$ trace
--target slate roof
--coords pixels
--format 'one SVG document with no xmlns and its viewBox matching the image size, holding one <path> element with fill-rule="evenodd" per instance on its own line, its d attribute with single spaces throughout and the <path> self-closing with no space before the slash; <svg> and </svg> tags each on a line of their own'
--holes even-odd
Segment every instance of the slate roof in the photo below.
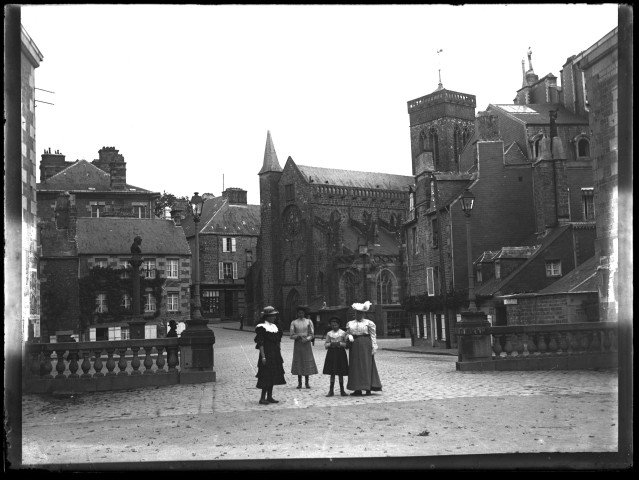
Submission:
<svg viewBox="0 0 639 480">
<path fill-rule="evenodd" d="M 134 238 L 139 235 L 142 239 L 141 251 L 143 257 L 147 255 L 191 255 L 191 251 L 181 226 L 176 226 L 172 220 L 109 217 L 103 218 L 82 217 L 77 219 L 76 228 L 76 242 L 79 255 L 96 255 L 100 254 L 119 255 L 131 255 L 130 248 Z"/>
<path fill-rule="evenodd" d="M 563 293 L 587 293 L 598 292 L 597 279 L 596 275 L 598 264 L 598 257 L 595 255 L 587 260 L 563 277 L 544 289 L 539 291 L 538 295 L 556 294 Z"/>
<path fill-rule="evenodd" d="M 414 184 L 414 177 L 392 174 L 338 169 L 296 165 L 299 170 L 302 174 L 307 182 L 315 184 L 324 184 L 349 187 L 388 190 L 397 190 L 406 191 L 409 186 Z"/>
<path fill-rule="evenodd" d="M 260 205 L 240 204 L 229 203 L 228 198 L 224 196 L 220 196 L 205 201 L 199 224 L 200 230 L 200 234 L 215 234 L 239 236 L 258 236 L 260 232 L 261 218 Z M 192 216 L 188 215 L 181 223 L 186 237 L 192 237 L 195 233 L 194 224 Z"/>
<path fill-rule="evenodd" d="M 513 279 L 517 276 L 539 255 L 568 229 L 572 227 L 569 225 L 564 225 L 555 229 L 543 238 L 538 248 L 530 255 L 526 261 L 505 278 L 499 279 L 492 279 L 478 287 L 475 291 L 476 296 L 493 297 L 497 292 L 508 293 L 517 293 L 515 292 L 502 292 Z"/>
<path fill-rule="evenodd" d="M 112 191 L 120 193 L 132 192 L 149 193 L 156 193 L 126 183 L 124 191 L 120 189 L 114 190 L 111 186 L 110 175 L 90 162 L 83 160 L 79 160 L 74 163 L 63 170 L 52 176 L 43 182 L 37 184 L 37 189 L 41 191 Z"/>
<path fill-rule="evenodd" d="M 556 125 L 588 125 L 588 119 L 574 114 L 559 104 L 528 104 L 524 106 L 535 112 L 533 113 L 517 113 L 509 112 L 506 107 L 514 107 L 517 105 L 503 104 L 490 104 L 489 109 L 492 107 L 497 109 L 502 113 L 508 117 L 515 119 L 528 125 L 549 125 L 550 119 L 548 112 L 551 110 L 558 110 Z"/>
<path fill-rule="evenodd" d="M 504 160 L 507 165 L 514 165 L 519 164 L 530 163 L 527 157 L 516 142 L 512 142 L 510 146 L 506 150 L 504 153 Z"/>
</svg>

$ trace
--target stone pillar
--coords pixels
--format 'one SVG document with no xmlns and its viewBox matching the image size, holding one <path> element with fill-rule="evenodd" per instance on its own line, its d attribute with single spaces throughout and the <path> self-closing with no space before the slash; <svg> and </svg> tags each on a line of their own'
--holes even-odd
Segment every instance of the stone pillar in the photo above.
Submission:
<svg viewBox="0 0 639 480">
<path fill-rule="evenodd" d="M 458 343 L 458 360 L 456 363 L 456 370 L 490 370 L 492 366 L 492 355 L 491 338 L 488 329 L 490 325 L 484 313 L 480 311 L 474 312 L 467 311 L 461 313 L 462 319 L 456 331 Z"/>
</svg>

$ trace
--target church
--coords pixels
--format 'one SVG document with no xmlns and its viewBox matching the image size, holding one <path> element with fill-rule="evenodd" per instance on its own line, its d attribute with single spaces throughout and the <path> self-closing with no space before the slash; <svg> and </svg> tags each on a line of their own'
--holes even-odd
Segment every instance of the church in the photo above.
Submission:
<svg viewBox="0 0 639 480">
<path fill-rule="evenodd" d="M 320 336 L 327 325 L 330 312 L 340 315 L 345 323 L 351 303 L 369 300 L 376 306 L 371 314 L 381 336 L 408 336 L 406 316 L 400 305 L 405 281 L 405 272 L 402 227 L 408 209 L 409 191 L 415 180 L 412 176 L 346 170 L 299 165 L 289 156 L 283 167 L 279 163 L 270 132 L 268 132 L 263 163 L 259 172 L 261 224 L 258 261 L 254 264 L 249 299 L 257 323 L 259 307 L 272 304 L 281 313 L 282 327 L 287 329 L 298 305 L 308 306 Z"/>
</svg>

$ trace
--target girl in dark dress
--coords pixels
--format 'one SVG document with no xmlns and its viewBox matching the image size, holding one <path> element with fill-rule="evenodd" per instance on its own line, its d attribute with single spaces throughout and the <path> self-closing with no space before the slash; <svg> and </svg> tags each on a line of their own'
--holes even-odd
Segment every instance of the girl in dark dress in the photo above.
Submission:
<svg viewBox="0 0 639 480">
<path fill-rule="evenodd" d="M 264 308 L 262 315 L 263 323 L 256 326 L 255 330 L 256 334 L 255 339 L 256 347 L 260 352 L 258 360 L 257 384 L 256 386 L 262 390 L 259 404 L 266 405 L 279 402 L 272 397 L 273 385 L 281 385 L 286 384 L 284 374 L 283 359 L 281 355 L 280 346 L 282 335 L 282 331 L 276 324 L 278 312 L 273 307 L 269 306 Z"/>
<path fill-rule="evenodd" d="M 327 396 L 334 396 L 335 375 L 339 377 L 340 392 L 341 396 L 348 396 L 344 389 L 343 376 L 348 375 L 348 362 L 346 352 L 346 333 L 340 329 L 340 320 L 337 316 L 330 319 L 331 330 L 326 335 L 325 346 L 327 353 L 323 369 L 323 374 L 330 375 L 330 388 Z"/>
</svg>

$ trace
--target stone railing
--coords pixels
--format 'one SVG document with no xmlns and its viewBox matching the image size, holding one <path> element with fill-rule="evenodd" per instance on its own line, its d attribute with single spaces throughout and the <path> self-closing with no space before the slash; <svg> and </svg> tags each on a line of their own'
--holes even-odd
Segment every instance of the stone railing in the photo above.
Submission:
<svg viewBox="0 0 639 480">
<path fill-rule="evenodd" d="M 180 349 L 177 338 L 164 338 L 160 339 L 86 342 L 45 343 L 26 344 L 25 393 L 83 392 L 90 391 L 118 390 L 180 383 L 179 366 Z"/>
<path fill-rule="evenodd" d="M 598 322 L 563 324 L 545 324 L 492 327 L 488 324 L 465 327 L 462 321 L 457 328 L 459 351 L 457 370 L 525 370 L 558 369 L 610 368 L 618 366 L 617 337 L 617 322 Z"/>
</svg>

